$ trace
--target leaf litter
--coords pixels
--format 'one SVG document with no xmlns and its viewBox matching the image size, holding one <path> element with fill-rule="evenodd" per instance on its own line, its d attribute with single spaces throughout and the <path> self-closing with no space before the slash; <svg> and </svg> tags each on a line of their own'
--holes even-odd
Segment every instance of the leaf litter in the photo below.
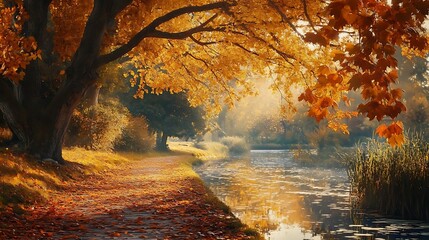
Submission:
<svg viewBox="0 0 429 240">
<path fill-rule="evenodd" d="M 99 175 L 91 175 L 80 181 L 67 182 L 64 189 L 52 192 L 47 203 L 27 207 L 24 214 L 15 214 L 12 209 L 0 212 L 0 239 L 252 239 L 245 234 L 244 229 L 239 220 L 228 211 L 224 210 L 211 199 L 211 195 L 201 181 L 184 161 L 185 156 L 169 156 L 143 159 L 129 164 L 119 169 Z"/>
</svg>

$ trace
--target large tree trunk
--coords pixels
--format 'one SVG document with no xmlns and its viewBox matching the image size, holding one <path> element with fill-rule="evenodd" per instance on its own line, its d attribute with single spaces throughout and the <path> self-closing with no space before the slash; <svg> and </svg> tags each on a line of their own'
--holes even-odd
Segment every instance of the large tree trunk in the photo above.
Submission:
<svg viewBox="0 0 429 240">
<path fill-rule="evenodd" d="M 60 163 L 64 163 L 64 160 L 62 156 L 62 150 L 64 139 L 65 134 L 73 112 L 74 106 L 70 105 L 63 105 L 60 110 L 58 115 L 45 116 L 40 123 L 35 122 L 31 126 L 32 130 L 32 136 L 29 147 L 29 152 L 36 156 L 40 157 L 41 160 L 51 159 Z"/>
<path fill-rule="evenodd" d="M 168 151 L 167 140 L 168 139 L 168 135 L 166 133 L 162 132 L 157 132 L 156 145 L 156 149 L 160 151 Z"/>
<path fill-rule="evenodd" d="M 64 162 L 62 155 L 62 148 L 64 137 L 66 131 L 74 109 L 82 97 L 85 86 L 79 91 L 70 91 L 66 101 L 61 104 L 55 104 L 56 108 L 52 106 L 49 110 L 41 108 L 34 108 L 29 109 L 23 106 L 13 94 L 9 90 L 11 85 L 4 79 L 0 79 L 0 111 L 3 115 L 8 126 L 12 131 L 15 137 L 19 139 L 21 143 L 21 147 L 33 155 L 41 159 L 51 159 L 60 163 Z"/>
<path fill-rule="evenodd" d="M 95 84 L 89 88 L 86 92 L 84 97 L 83 104 L 84 108 L 89 108 L 98 105 L 99 100 L 99 96 L 101 88 L 98 84 Z"/>
<path fill-rule="evenodd" d="M 62 150 L 65 134 L 69 124 L 73 111 L 82 99 L 86 92 L 94 86 L 97 78 L 95 62 L 98 58 L 106 27 L 119 11 L 129 4 L 130 0 L 123 1 L 105 0 L 95 0 L 94 7 L 88 19 L 82 39 L 79 47 L 74 55 L 70 65 L 67 70 L 66 78 L 62 85 L 51 100 L 48 105 L 41 105 L 40 109 L 34 111 L 30 108 L 37 108 L 37 97 L 31 98 L 36 100 L 24 105 L 28 113 L 27 120 L 30 125 L 26 134 L 29 138 L 27 150 L 34 155 L 44 159 L 51 159 L 60 163 L 64 162 L 62 155 Z M 41 93 L 38 90 L 40 79 L 37 75 L 42 70 L 34 64 L 36 66 L 30 68 L 30 75 L 24 80 L 29 84 L 22 84 L 30 90 L 35 90 L 36 95 Z M 30 19 L 44 18 L 48 15 L 38 14 L 41 8 L 37 6 L 38 1 L 28 1 L 26 7 L 34 9 L 33 14 L 30 10 Z M 40 46 L 45 45 L 45 40 L 43 35 L 38 35 L 35 31 L 31 31 Z M 49 5 L 51 0 L 43 0 L 44 4 Z M 33 28 L 30 20 L 28 25 L 30 30 Z M 98 89 L 95 90 L 94 96 L 98 96 Z M 34 25 L 39 27 L 40 23 L 36 21 Z M 31 96 L 28 90 L 26 95 Z M 46 26 L 46 21 L 41 24 Z"/>
<path fill-rule="evenodd" d="M 106 28 L 114 19 L 116 15 L 132 1 L 130 0 L 117 1 L 113 0 L 95 0 L 93 9 L 89 17 L 79 46 L 71 61 L 66 73 L 66 78 L 52 97 L 46 97 L 43 93 L 43 83 L 47 83 L 56 79 L 55 73 L 46 71 L 46 66 L 53 65 L 50 61 L 54 59 L 52 53 L 52 34 L 48 34 L 47 27 L 49 15 L 49 6 L 52 0 L 24 0 L 24 7 L 29 15 L 23 31 L 26 36 L 33 36 L 36 40 L 38 46 L 42 51 L 42 60 L 36 60 L 27 65 L 25 78 L 19 84 L 19 94 L 14 94 L 16 85 L 7 79 L 0 78 L 0 112 L 4 117 L 9 127 L 17 138 L 22 142 L 22 146 L 30 153 L 43 159 L 51 159 L 63 164 L 62 149 L 65 133 L 71 118 L 73 111 L 89 88 L 95 85 L 97 76 L 96 71 L 100 64 L 96 63 L 99 57 L 102 43 Z M 98 95 L 97 88 L 93 96 Z M 96 101 L 95 97 L 92 102 Z"/>
</svg>

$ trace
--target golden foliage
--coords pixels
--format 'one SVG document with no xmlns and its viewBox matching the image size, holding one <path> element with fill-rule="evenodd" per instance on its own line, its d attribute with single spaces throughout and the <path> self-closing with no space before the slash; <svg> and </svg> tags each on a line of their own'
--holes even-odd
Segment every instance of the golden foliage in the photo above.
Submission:
<svg viewBox="0 0 429 240">
<path fill-rule="evenodd" d="M 25 75 L 25 69 L 29 63 L 37 58 L 40 58 L 40 53 L 37 49 L 37 45 L 33 37 L 25 37 L 21 35 L 22 26 L 27 16 L 22 6 L 17 6 L 19 7 L 5 8 L 0 9 L 0 76 L 3 76 L 17 83 L 19 81 L 23 79 Z"/>
<path fill-rule="evenodd" d="M 56 53 L 58 53 L 63 61 L 70 60 L 77 49 L 80 43 L 88 16 L 93 5 L 93 1 L 91 0 L 80 1 L 76 0 L 54 0 L 50 7 L 50 9 L 52 16 L 52 20 L 54 23 L 53 29 L 49 30 L 55 32 L 54 37 L 54 46 Z"/>
<path fill-rule="evenodd" d="M 187 91 L 191 105 L 205 105 L 209 116 L 218 113 L 224 105 L 232 105 L 246 95 L 255 95 L 251 74 L 261 74 L 273 79 L 272 89 L 281 90 L 286 109 L 292 106 L 292 90 L 297 86 L 305 91 L 298 99 L 309 104 L 309 115 L 317 120 L 328 119 L 332 128 L 347 132 L 346 126 L 340 123 L 341 119 L 350 117 L 356 113 L 343 114 L 340 110 L 342 104 L 350 106 L 350 100 L 344 94 L 351 90 L 360 90 L 364 102 L 355 110 L 371 119 L 394 119 L 407 108 L 401 103 L 402 91 L 391 86 L 398 81 L 397 62 L 394 56 L 396 46 L 401 46 L 409 52 L 423 52 L 429 48 L 427 34 L 423 24 L 429 13 L 429 3 L 424 0 L 379 1 L 365 0 L 310 1 L 306 0 L 242 0 L 221 2 L 209 0 L 146 1 L 132 0 L 106 28 L 100 55 L 110 53 L 130 43 L 137 35 L 146 34 L 124 59 L 127 67 L 124 77 L 131 79 L 131 85 L 140 86 L 136 96 L 143 97 L 148 86 L 154 93 Z M 50 30 L 54 32 L 55 51 L 63 61 L 71 60 L 80 43 L 94 1 L 54 0 L 50 7 L 53 24 Z M 0 71 L 2 75 L 15 81 L 22 79 L 26 64 L 37 57 L 36 46 L 31 38 L 20 37 L 22 21 L 13 22 L 15 10 L 22 16 L 22 8 L 2 8 L 0 27 L 1 35 L 2 65 Z M 204 10 L 184 11 L 191 6 L 206 6 L 210 4 L 220 4 L 215 8 Z"/>
</svg>

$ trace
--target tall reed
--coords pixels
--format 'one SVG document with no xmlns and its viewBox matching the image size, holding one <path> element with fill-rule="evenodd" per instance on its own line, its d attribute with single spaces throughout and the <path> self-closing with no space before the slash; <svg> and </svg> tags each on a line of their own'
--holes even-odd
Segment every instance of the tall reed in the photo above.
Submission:
<svg viewBox="0 0 429 240">
<path fill-rule="evenodd" d="M 354 154 L 349 157 L 349 161 L 348 172 L 352 188 L 352 196 L 356 196 L 356 204 L 364 209 L 375 210 L 383 214 L 397 216 L 403 218 L 429 220 L 429 144 L 424 140 L 420 134 L 413 133 L 409 135 L 404 145 L 400 147 L 391 147 L 374 139 L 365 144 L 360 144 Z"/>
</svg>

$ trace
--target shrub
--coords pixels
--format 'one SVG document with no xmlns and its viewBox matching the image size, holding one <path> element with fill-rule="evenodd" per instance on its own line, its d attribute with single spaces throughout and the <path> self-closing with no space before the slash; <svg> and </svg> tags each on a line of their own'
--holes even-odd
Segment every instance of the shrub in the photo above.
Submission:
<svg viewBox="0 0 429 240">
<path fill-rule="evenodd" d="M 113 150 L 115 143 L 121 137 L 123 129 L 127 126 L 129 115 L 128 110 L 117 101 L 110 101 L 93 106 L 82 111 L 76 110 L 73 114 L 70 125 L 68 135 L 66 139 L 66 145 L 85 147 L 89 149 L 109 151 Z"/>
<path fill-rule="evenodd" d="M 199 149 L 204 150 L 205 154 L 208 156 L 207 159 L 224 159 L 228 157 L 228 147 L 218 142 L 208 142 L 204 141 L 202 142 L 198 142 L 194 143 L 194 147 L 198 148 Z"/>
<path fill-rule="evenodd" d="M 249 146 L 246 142 L 244 138 L 239 137 L 235 136 L 230 136 L 232 137 L 225 137 L 220 140 L 221 143 L 227 147 L 230 154 L 237 155 L 241 155 L 246 153 L 250 151 L 250 147 Z"/>
<path fill-rule="evenodd" d="M 116 142 L 115 146 L 115 150 L 124 151 L 143 152 L 147 152 L 153 149 L 155 144 L 155 139 L 153 134 L 151 134 L 148 128 L 148 124 L 144 117 L 131 117 L 127 125 L 123 131 L 120 140 Z"/>
<path fill-rule="evenodd" d="M 377 210 L 385 214 L 398 216 L 404 218 L 413 218 L 429 220 L 429 176 L 429 144 L 418 134 L 410 134 L 403 146 L 394 148 L 385 143 L 381 143 L 373 139 L 368 144 L 359 146 L 353 156 L 349 156 L 349 167 L 348 171 L 352 188 L 352 194 L 356 197 L 358 206 L 368 209 Z"/>
</svg>

